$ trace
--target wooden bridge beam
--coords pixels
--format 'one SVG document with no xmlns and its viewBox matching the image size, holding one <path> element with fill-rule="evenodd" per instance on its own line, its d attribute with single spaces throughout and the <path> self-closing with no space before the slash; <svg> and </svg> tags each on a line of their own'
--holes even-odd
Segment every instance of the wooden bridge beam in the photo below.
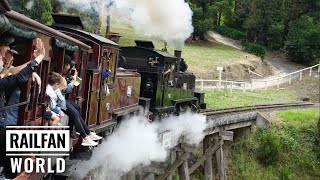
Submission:
<svg viewBox="0 0 320 180">
<path fill-rule="evenodd" d="M 189 174 L 191 174 L 202 164 L 209 158 L 211 158 L 211 157 L 223 144 L 223 140 L 221 140 L 217 142 L 214 146 L 207 150 L 205 154 L 200 158 L 198 159 L 196 163 L 192 165 L 189 169 Z"/>
<path fill-rule="evenodd" d="M 211 180 L 213 179 L 213 175 L 212 160 L 211 155 L 206 161 L 205 159 L 204 168 L 204 174 L 205 180 Z M 204 138 L 203 145 L 203 153 L 205 156 L 205 152 L 206 153 L 208 149 L 210 149 L 212 143 L 212 139 L 210 135 Z"/>
<path fill-rule="evenodd" d="M 184 180 L 190 180 L 189 172 L 188 163 L 187 159 L 185 159 L 183 163 L 178 167 L 178 171 L 179 179 Z M 180 154 L 182 154 L 182 152 L 177 153 Z"/>
<path fill-rule="evenodd" d="M 176 158 L 176 152 L 177 151 L 174 150 L 170 151 L 170 163 L 173 164 L 175 162 Z M 172 174 L 170 174 L 167 179 L 168 180 L 172 180 L 173 179 Z"/>
<path fill-rule="evenodd" d="M 182 164 L 188 159 L 189 155 L 189 153 L 185 153 L 178 157 L 177 160 L 172 164 L 167 167 L 164 174 L 156 178 L 156 180 L 163 180 L 169 176 L 171 174 Z"/>
</svg>

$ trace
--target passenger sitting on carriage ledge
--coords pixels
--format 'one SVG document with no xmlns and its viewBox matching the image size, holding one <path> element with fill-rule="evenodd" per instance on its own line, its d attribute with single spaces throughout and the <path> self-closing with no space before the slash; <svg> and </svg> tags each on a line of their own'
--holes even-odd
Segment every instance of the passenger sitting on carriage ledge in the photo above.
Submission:
<svg viewBox="0 0 320 180">
<path fill-rule="evenodd" d="M 56 90 L 58 90 L 62 81 L 62 77 L 60 74 L 53 72 L 49 73 L 48 84 L 46 88 L 46 95 L 49 97 L 48 102 L 48 107 L 47 111 L 51 111 L 52 115 L 50 119 L 49 124 L 50 126 L 61 125 L 59 124 L 60 118 L 61 118 L 65 115 L 64 114 L 61 109 L 58 105 L 58 97 L 56 93 Z M 46 111 L 47 115 L 46 113 L 44 118 L 48 120 L 49 116 L 48 114 Z M 59 118 L 58 120 L 54 115 L 56 114 Z"/>
<path fill-rule="evenodd" d="M 70 123 L 70 127 L 74 125 L 76 129 L 80 134 L 83 139 L 81 146 L 95 146 L 99 143 L 93 141 L 102 139 L 103 138 L 90 131 L 88 127 L 82 117 L 81 118 L 80 108 L 76 103 L 68 99 L 66 101 L 66 108 L 67 108 L 65 112 L 69 117 Z M 74 88 L 74 83 L 77 76 L 77 72 L 74 67 L 75 63 L 71 60 L 70 56 L 66 55 L 64 59 L 64 65 L 63 74 L 69 76 L 71 75 L 71 79 L 68 83 L 65 92 L 67 94 L 71 93 L 73 86 Z M 74 74 L 70 71 L 73 69 L 74 70 Z"/>
<path fill-rule="evenodd" d="M 8 76 L 10 68 L 12 62 L 4 62 L 5 53 L 10 49 L 9 45 L 14 42 L 13 38 L 2 36 L 0 36 L 0 69 L 2 69 L 2 73 L 0 75 L 0 93 L 11 89 L 15 90 L 17 82 L 24 82 L 28 80 L 31 76 L 33 71 L 34 73 L 39 63 L 41 63 L 45 55 L 45 51 L 43 43 L 40 39 L 36 39 L 36 48 L 34 52 L 36 58 L 32 61 L 24 68 L 18 73 L 14 75 Z M 7 179 L 13 179 L 16 175 L 12 173 L 11 169 L 10 160 L 6 155 L 5 127 L 0 126 L 0 166 L 3 166 L 4 168 L 2 172 Z M 1 103 L 0 106 L 1 109 Z"/>
</svg>

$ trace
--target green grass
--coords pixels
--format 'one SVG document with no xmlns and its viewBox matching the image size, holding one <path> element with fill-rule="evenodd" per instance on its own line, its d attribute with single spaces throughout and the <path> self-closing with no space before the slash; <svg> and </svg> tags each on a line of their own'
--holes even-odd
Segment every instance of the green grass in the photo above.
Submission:
<svg viewBox="0 0 320 180">
<path fill-rule="evenodd" d="M 205 91 L 205 102 L 207 103 L 207 107 L 210 108 L 222 108 L 231 107 L 242 106 L 258 104 L 266 103 L 277 102 L 284 100 L 293 99 L 297 97 L 290 91 L 288 90 L 257 90 L 251 91 L 249 90 L 245 92 L 241 91 L 233 91 L 233 94 L 229 91 L 221 90 L 222 91 L 213 90 L 211 91 Z"/>
<path fill-rule="evenodd" d="M 311 119 L 315 119 L 319 117 L 320 110 L 318 109 L 320 108 L 316 108 L 312 109 L 308 109 L 296 111 L 290 111 L 292 110 L 278 112 L 277 114 L 282 120 L 288 124 L 301 125 L 309 122 L 305 122 Z"/>
<path fill-rule="evenodd" d="M 183 49 L 182 55 L 187 62 L 189 71 L 194 73 L 198 77 L 205 78 L 212 70 L 214 66 L 224 64 L 228 62 L 236 62 L 242 60 L 244 60 L 247 53 L 225 45 L 217 43 L 207 42 L 197 42 L 193 43 L 187 43 Z M 156 39 L 141 35 L 137 35 L 132 27 L 127 23 L 117 18 L 113 17 L 111 20 L 111 32 L 115 32 L 120 33 L 121 36 L 119 44 L 122 46 L 135 46 L 134 40 L 138 39 L 147 40 L 152 40 L 157 50 L 158 49 L 164 49 L 164 42 Z M 173 54 L 174 50 L 174 47 L 167 46 L 168 52 Z M 101 32 L 106 32 L 103 28 Z M 103 24 L 102 27 L 106 27 Z"/>
<path fill-rule="evenodd" d="M 316 179 L 320 177 L 320 163 L 319 142 L 320 130 L 317 129 L 317 124 L 320 117 L 318 108 L 309 108 L 311 109 L 297 110 L 288 110 L 277 113 L 280 119 L 282 119 L 283 123 L 268 129 L 259 130 L 259 131 L 253 134 L 247 134 L 234 144 L 231 150 L 230 160 L 227 162 L 230 168 L 229 177 L 232 176 L 232 179 Z M 272 162 L 265 163 L 265 161 L 261 160 L 261 154 L 266 154 L 270 153 L 270 150 L 276 151 L 277 157 L 272 157 Z M 273 143 L 273 140 L 278 141 L 280 140 L 280 148 L 278 143 Z M 263 157 L 268 159 L 268 156 Z M 268 139 L 268 141 L 263 140 Z"/>
</svg>

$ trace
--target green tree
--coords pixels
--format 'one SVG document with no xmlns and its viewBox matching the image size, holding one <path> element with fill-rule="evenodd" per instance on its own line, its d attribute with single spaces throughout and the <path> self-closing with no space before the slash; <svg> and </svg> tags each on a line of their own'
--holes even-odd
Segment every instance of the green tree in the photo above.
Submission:
<svg viewBox="0 0 320 180">
<path fill-rule="evenodd" d="M 51 13 L 52 15 L 52 10 L 51 1 L 49 0 L 35 0 L 34 2 L 34 6 L 32 12 L 31 18 L 37 21 L 48 25 L 52 23 L 52 18 Z"/>
<path fill-rule="evenodd" d="M 314 18 L 307 15 L 305 15 L 289 24 L 289 32 L 287 38 L 286 44 L 286 48 L 288 52 L 288 57 L 292 60 L 296 62 L 312 65 L 318 63 L 320 60 L 320 22 Z"/>
<path fill-rule="evenodd" d="M 193 12 L 192 23 L 194 27 L 193 40 L 195 40 L 197 35 L 198 36 L 199 36 L 202 41 L 204 38 L 204 33 L 211 29 L 212 25 L 212 17 L 211 17 L 208 15 L 206 13 L 203 7 L 196 3 L 189 3 L 191 8 Z"/>
<path fill-rule="evenodd" d="M 16 11 L 29 17 L 41 23 L 46 24 L 51 24 L 52 20 L 51 14 L 52 12 L 51 0 L 11 0 L 9 1 L 12 6 L 12 8 Z"/>
<path fill-rule="evenodd" d="M 233 10 L 232 12 L 233 6 L 233 0 L 213 0 L 215 1 L 209 0 L 188 0 L 189 4 L 193 12 L 193 18 L 192 18 L 194 29 L 194 35 L 193 39 L 196 36 L 200 36 L 200 39 L 204 39 L 204 33 L 205 33 L 209 30 L 211 30 L 213 25 L 219 25 L 223 23 L 231 24 L 232 20 Z"/>
<path fill-rule="evenodd" d="M 51 0 L 52 10 L 53 13 L 58 13 L 63 11 L 64 2 L 62 2 L 59 0 Z"/>
</svg>

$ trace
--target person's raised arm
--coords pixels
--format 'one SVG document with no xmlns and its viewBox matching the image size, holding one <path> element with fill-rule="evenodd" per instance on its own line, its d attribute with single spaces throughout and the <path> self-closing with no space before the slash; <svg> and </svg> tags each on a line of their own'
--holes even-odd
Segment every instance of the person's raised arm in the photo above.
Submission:
<svg viewBox="0 0 320 180">
<path fill-rule="evenodd" d="M 34 61 L 35 61 L 39 64 L 40 64 L 45 56 L 45 49 L 44 44 L 41 39 L 37 38 L 36 41 L 36 50 L 35 48 L 33 56 L 35 57 Z"/>
<path fill-rule="evenodd" d="M 30 63 L 32 61 L 29 61 L 19 66 L 12 68 L 11 67 L 9 71 L 10 73 L 10 74 L 14 75 L 18 73 Z"/>
</svg>

